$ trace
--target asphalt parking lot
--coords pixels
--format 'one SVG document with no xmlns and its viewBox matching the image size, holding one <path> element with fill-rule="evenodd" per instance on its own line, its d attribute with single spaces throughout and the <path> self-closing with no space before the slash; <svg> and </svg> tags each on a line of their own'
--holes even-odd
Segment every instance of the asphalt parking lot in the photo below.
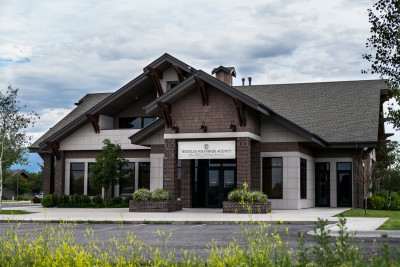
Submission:
<svg viewBox="0 0 400 267">
<path fill-rule="evenodd" d="M 97 244 L 104 243 L 105 247 L 109 245 L 113 237 L 121 240 L 126 237 L 127 232 L 133 232 L 137 240 L 141 240 L 147 245 L 162 247 L 162 238 L 157 232 L 164 230 L 166 238 L 172 233 L 167 243 L 168 250 L 176 249 L 176 256 L 183 255 L 181 249 L 199 253 L 202 257 L 207 258 L 207 245 L 214 239 L 218 246 L 226 247 L 235 238 L 240 241 L 241 240 L 242 226 L 238 225 L 214 225 L 202 224 L 182 225 L 168 224 L 164 225 L 154 224 L 88 224 L 78 224 L 74 226 L 75 236 L 75 242 L 80 243 L 85 243 L 94 238 Z M 297 244 L 297 233 L 301 232 L 305 233 L 315 228 L 313 224 L 288 224 L 284 225 L 273 225 L 269 230 L 279 232 L 288 243 L 289 248 L 295 249 Z M 400 247 L 397 238 L 354 238 L 354 241 L 362 252 L 366 255 L 372 255 L 375 251 L 380 252 L 380 244 L 387 243 L 391 245 L 394 249 Z M 27 233 L 34 235 L 35 229 L 40 231 L 48 225 L 58 228 L 60 224 L 28 223 L 0 223 L 0 235 L 2 236 L 6 231 L 12 227 L 17 228 L 17 232 L 22 234 Z M 305 234 L 306 246 L 315 245 L 315 241 L 313 236 Z M 87 229 L 91 229 L 93 233 L 93 238 L 87 235 Z M 335 242 L 335 238 L 331 237 L 331 242 Z"/>
</svg>

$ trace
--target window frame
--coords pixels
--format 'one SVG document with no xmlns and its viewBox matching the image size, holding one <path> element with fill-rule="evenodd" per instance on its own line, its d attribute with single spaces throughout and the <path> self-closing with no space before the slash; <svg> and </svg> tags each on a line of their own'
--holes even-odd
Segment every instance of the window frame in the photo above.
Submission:
<svg viewBox="0 0 400 267">
<path fill-rule="evenodd" d="M 283 199 L 283 157 L 262 157 L 262 168 L 263 172 L 262 183 L 262 191 L 267 194 L 268 198 L 271 199 Z M 270 171 L 271 177 L 270 183 L 271 192 L 273 189 L 273 184 L 272 186 L 273 178 L 273 174 L 272 170 L 275 169 L 280 169 L 280 181 L 281 189 L 280 194 L 281 195 L 277 196 L 272 195 L 270 192 L 266 192 L 268 191 L 267 185 L 265 183 L 268 178 L 265 177 L 267 170 L 271 169 L 271 173 Z M 280 166 L 273 166 L 273 162 L 271 160 L 271 166 L 266 166 L 266 163 L 267 159 L 280 159 Z"/>
</svg>

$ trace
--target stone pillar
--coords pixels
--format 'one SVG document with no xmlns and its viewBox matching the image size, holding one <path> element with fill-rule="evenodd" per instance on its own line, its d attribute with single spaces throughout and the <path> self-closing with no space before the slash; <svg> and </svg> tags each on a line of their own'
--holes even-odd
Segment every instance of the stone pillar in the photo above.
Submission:
<svg viewBox="0 0 400 267">
<path fill-rule="evenodd" d="M 183 207 L 186 208 L 190 208 L 192 207 L 191 198 L 191 164 L 192 160 L 182 160 L 181 163 L 181 199 L 183 203 Z"/>
<path fill-rule="evenodd" d="M 361 152 L 359 152 L 355 151 L 353 155 L 353 168 L 352 175 L 353 183 L 352 192 L 353 190 L 352 207 L 355 208 L 364 208 L 363 199 L 363 172 L 362 159 Z"/>
<path fill-rule="evenodd" d="M 163 189 L 169 191 L 172 197 L 172 199 L 176 200 L 178 195 L 178 190 L 177 167 L 177 144 L 175 139 L 166 139 L 165 141 L 164 162 L 163 171 L 164 175 L 163 184 Z"/>
<path fill-rule="evenodd" d="M 251 162 L 251 139 L 248 137 L 238 137 L 237 139 L 236 146 L 237 168 L 237 188 L 243 188 L 243 184 L 245 183 L 248 185 L 248 189 L 252 189 L 252 180 L 251 175 L 252 177 Z"/>
<path fill-rule="evenodd" d="M 58 195 L 64 194 L 65 190 L 65 153 L 64 151 L 60 151 L 60 159 L 59 157 L 56 161 L 55 174 L 54 180 L 55 178 L 55 188 L 54 193 Z"/>
<path fill-rule="evenodd" d="M 43 190 L 44 196 L 54 193 L 54 157 L 52 154 L 48 153 L 42 153 L 41 156 L 44 162 L 43 163 Z"/>
<path fill-rule="evenodd" d="M 257 141 L 252 141 L 251 144 L 251 189 L 254 190 L 261 190 L 261 177 L 260 175 L 261 173 L 260 168 L 261 170 L 260 158 L 261 146 L 261 142 Z"/>
</svg>

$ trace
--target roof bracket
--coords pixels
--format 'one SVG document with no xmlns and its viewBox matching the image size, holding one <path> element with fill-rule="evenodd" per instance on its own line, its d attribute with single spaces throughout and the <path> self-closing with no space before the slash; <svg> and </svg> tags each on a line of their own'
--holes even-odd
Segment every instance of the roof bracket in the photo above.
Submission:
<svg viewBox="0 0 400 267">
<path fill-rule="evenodd" d="M 172 67 L 175 71 L 178 77 L 179 83 L 180 83 L 184 80 L 184 76 L 182 72 L 181 68 L 180 68 L 176 65 L 172 65 Z"/>
<path fill-rule="evenodd" d="M 172 121 L 170 113 L 171 113 L 171 108 L 170 104 L 164 103 L 160 101 L 158 101 L 157 104 L 161 110 L 162 114 L 164 118 L 165 126 L 167 128 L 171 128 L 172 126 Z"/>
<path fill-rule="evenodd" d="M 236 110 L 238 118 L 239 124 L 241 127 L 245 127 L 246 125 L 246 118 L 245 116 L 243 103 L 238 99 L 236 98 L 232 98 L 234 103 L 236 107 Z"/>
<path fill-rule="evenodd" d="M 92 125 L 96 134 L 99 134 L 100 132 L 99 119 L 99 115 L 96 115 L 86 114 L 87 119 L 88 118 Z"/>
<path fill-rule="evenodd" d="M 155 84 L 156 91 L 159 97 L 160 96 L 164 94 L 163 90 L 161 86 L 160 79 L 162 79 L 163 75 L 162 72 L 159 71 L 153 68 L 149 67 L 148 68 L 148 69 L 153 80 L 154 86 Z"/>
<path fill-rule="evenodd" d="M 53 153 L 56 157 L 57 160 L 60 159 L 61 155 L 60 156 L 59 146 L 60 148 L 59 143 L 60 142 L 46 142 L 46 145 L 50 147 Z"/>
<path fill-rule="evenodd" d="M 198 89 L 200 93 L 203 106 L 208 106 L 208 98 L 206 90 L 206 86 L 203 80 L 202 80 L 196 76 L 194 78 L 196 82 Z"/>
</svg>

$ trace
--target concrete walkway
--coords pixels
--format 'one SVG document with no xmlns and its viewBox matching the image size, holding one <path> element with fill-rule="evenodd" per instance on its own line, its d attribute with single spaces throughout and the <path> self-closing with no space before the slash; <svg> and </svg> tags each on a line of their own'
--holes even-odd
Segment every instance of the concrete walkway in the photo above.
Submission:
<svg viewBox="0 0 400 267">
<path fill-rule="evenodd" d="M 222 209 L 184 209 L 180 211 L 168 213 L 138 213 L 128 212 L 128 208 L 105 208 L 101 209 L 85 208 L 44 208 L 40 206 L 13 207 L 12 205 L 4 205 L 2 209 L 18 209 L 36 213 L 21 215 L 0 215 L 0 221 L 5 221 L 9 220 L 22 222 L 26 221 L 45 222 L 65 221 L 72 222 L 115 223 L 122 221 L 125 223 L 157 223 L 192 224 L 202 223 L 211 224 L 232 224 L 236 222 L 247 222 L 253 220 L 262 221 L 270 223 L 286 223 L 307 224 L 316 222 L 319 218 L 328 220 L 331 224 L 328 226 L 333 236 L 337 235 L 339 229 L 336 224 L 339 218 L 333 216 L 348 209 L 346 208 L 315 208 L 296 210 L 274 210 L 269 214 L 232 214 L 222 213 Z M 387 231 L 375 230 L 389 218 L 347 218 L 347 228 L 354 236 L 371 237 L 380 237 L 387 234 L 388 237 L 400 237 L 400 231 Z"/>
</svg>

